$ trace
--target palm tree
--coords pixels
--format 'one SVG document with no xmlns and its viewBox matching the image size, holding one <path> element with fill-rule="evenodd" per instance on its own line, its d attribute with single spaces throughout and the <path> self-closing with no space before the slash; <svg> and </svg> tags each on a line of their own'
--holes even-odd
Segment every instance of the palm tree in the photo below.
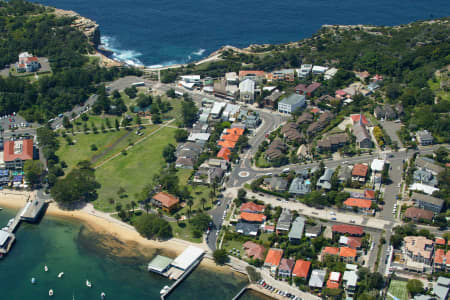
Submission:
<svg viewBox="0 0 450 300">
<path fill-rule="evenodd" d="M 149 202 L 145 201 L 143 205 L 145 210 L 147 214 L 149 214 L 150 206 Z"/>
<path fill-rule="evenodd" d="M 135 200 L 131 201 L 132 212 L 134 213 L 134 210 L 137 205 L 135 201 L 133 201 Z"/>
<path fill-rule="evenodd" d="M 191 210 L 193 203 L 193 201 L 190 197 L 186 202 L 189 207 L 189 216 L 191 214 Z"/>
<path fill-rule="evenodd" d="M 203 196 L 200 200 L 201 203 L 204 211 L 205 208 L 204 207 L 207 201 Z"/>
<path fill-rule="evenodd" d="M 179 223 L 179 221 L 181 218 L 180 214 L 177 213 L 177 215 L 176 213 L 174 217 L 178 225 Z"/>
<path fill-rule="evenodd" d="M 158 209 L 157 212 L 159 217 L 162 218 L 163 214 L 163 213 L 161 209 Z"/>
<path fill-rule="evenodd" d="M 131 204 L 129 203 L 126 204 L 126 209 L 128 213 L 129 218 L 131 218 Z"/>
<path fill-rule="evenodd" d="M 209 194 L 209 198 L 210 198 L 212 202 L 215 197 L 215 193 L 212 189 Z"/>
</svg>

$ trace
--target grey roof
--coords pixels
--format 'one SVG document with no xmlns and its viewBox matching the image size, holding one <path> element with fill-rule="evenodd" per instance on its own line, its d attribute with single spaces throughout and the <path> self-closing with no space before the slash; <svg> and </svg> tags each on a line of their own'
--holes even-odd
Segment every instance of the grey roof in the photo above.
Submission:
<svg viewBox="0 0 450 300">
<path fill-rule="evenodd" d="M 280 103 L 292 105 L 295 105 L 299 103 L 303 106 L 306 102 L 306 97 L 303 95 L 296 94 L 294 93 L 283 99 L 278 103 Z"/>
<path fill-rule="evenodd" d="M 442 286 L 449 287 L 450 287 L 450 278 L 448 278 L 440 276 L 437 280 L 437 284 Z"/>
<path fill-rule="evenodd" d="M 432 173 L 426 170 L 422 169 L 418 169 L 414 171 L 413 175 L 414 181 L 427 184 L 430 185 L 437 186 L 438 182 L 436 178 L 434 177 Z"/>
<path fill-rule="evenodd" d="M 442 199 L 427 195 L 419 193 L 414 192 L 411 197 L 411 199 L 428 203 L 438 206 L 442 206 L 444 202 L 444 200 Z"/>
<path fill-rule="evenodd" d="M 421 140 L 433 140 L 433 136 L 426 130 L 422 130 L 424 131 L 419 131 L 416 133 L 418 137 L 420 137 Z"/>
<path fill-rule="evenodd" d="M 442 286 L 437 284 L 435 284 L 433 288 L 433 293 L 441 300 L 446 300 L 449 292 L 449 288 L 447 287 Z"/>
<path fill-rule="evenodd" d="M 239 89 L 241 93 L 244 92 L 254 93 L 255 86 L 255 82 L 253 80 L 249 79 L 246 79 L 239 84 Z"/>
<path fill-rule="evenodd" d="M 302 238 L 305 225 L 305 218 L 299 216 L 293 221 L 291 229 L 288 235 L 289 239 L 298 239 L 300 240 Z"/>
<path fill-rule="evenodd" d="M 312 226 L 310 225 L 306 226 L 306 227 L 305 231 L 306 235 L 313 235 L 317 236 L 321 233 L 322 229 L 322 226 L 319 224 Z"/>
<path fill-rule="evenodd" d="M 265 184 L 269 184 L 272 190 L 279 191 L 285 191 L 287 188 L 288 182 L 285 178 L 281 177 L 273 177 L 269 178 L 265 178 L 264 181 Z"/>
<path fill-rule="evenodd" d="M 324 280 L 326 275 L 326 271 L 324 270 L 322 270 L 316 269 L 312 271 L 311 276 L 309 281 L 309 285 L 310 287 L 321 288 L 323 287 Z"/>
<path fill-rule="evenodd" d="M 419 294 L 421 295 L 417 295 L 412 299 L 415 300 L 430 300 L 435 299 L 435 298 L 428 295 Z"/>
<path fill-rule="evenodd" d="M 417 167 L 425 168 L 426 169 L 437 174 L 444 171 L 446 169 L 436 164 L 436 162 L 432 159 L 425 157 L 419 156 L 418 158 L 417 156 L 415 163 Z"/>
<path fill-rule="evenodd" d="M 349 286 L 356 286 L 357 284 L 358 276 L 356 271 L 345 271 L 343 277 L 343 281 L 346 281 L 346 285 Z"/>
<path fill-rule="evenodd" d="M 360 124 L 361 123 L 356 123 L 353 127 L 353 134 L 354 134 L 356 138 L 356 142 L 358 142 L 358 143 L 366 139 L 370 139 L 369 134 L 367 130 L 364 125 Z"/>
<path fill-rule="evenodd" d="M 332 188 L 331 187 L 331 179 L 335 170 L 328 168 L 326 168 L 323 175 L 320 177 L 317 183 L 317 186 L 321 188 L 328 189 Z"/>
<path fill-rule="evenodd" d="M 288 231 L 290 227 L 292 220 L 293 215 L 292 214 L 289 209 L 283 209 L 281 214 L 279 218 L 276 226 L 276 230 L 281 230 Z"/>
<path fill-rule="evenodd" d="M 310 180 L 306 180 L 300 177 L 296 177 L 292 182 L 289 188 L 289 193 L 294 194 L 298 194 L 303 195 L 311 192 L 311 185 L 309 181 Z"/>
<path fill-rule="evenodd" d="M 260 227 L 260 225 L 255 223 L 249 223 L 241 221 L 239 221 L 236 225 L 236 231 L 241 233 L 245 235 L 252 235 L 256 232 L 257 233 Z"/>
</svg>

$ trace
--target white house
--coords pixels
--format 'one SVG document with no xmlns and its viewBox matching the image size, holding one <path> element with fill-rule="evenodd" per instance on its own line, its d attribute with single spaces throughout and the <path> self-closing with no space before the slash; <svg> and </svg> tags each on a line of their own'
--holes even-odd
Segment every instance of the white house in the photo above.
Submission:
<svg viewBox="0 0 450 300">
<path fill-rule="evenodd" d="M 16 63 L 16 68 L 17 72 L 33 72 L 37 71 L 40 67 L 40 62 L 39 64 L 38 58 L 27 52 L 24 52 L 19 54 L 19 60 L 17 64 Z"/>
<path fill-rule="evenodd" d="M 240 94 L 240 100 L 246 103 L 253 103 L 254 99 L 255 89 L 255 83 L 253 80 L 249 79 L 245 79 L 244 81 L 240 82 L 239 86 Z"/>
<path fill-rule="evenodd" d="M 303 95 L 301 95 L 294 93 L 285 98 L 278 103 L 278 111 L 282 113 L 285 113 L 290 114 L 296 110 L 300 108 L 302 108 L 306 106 L 306 97 Z"/>
<path fill-rule="evenodd" d="M 313 74 L 324 74 L 328 69 L 327 67 L 321 66 L 313 66 L 312 71 Z"/>
</svg>

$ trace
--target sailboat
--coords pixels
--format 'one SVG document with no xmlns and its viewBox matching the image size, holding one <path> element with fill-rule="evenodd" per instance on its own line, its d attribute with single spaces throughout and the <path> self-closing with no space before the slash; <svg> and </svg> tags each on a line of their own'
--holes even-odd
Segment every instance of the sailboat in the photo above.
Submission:
<svg viewBox="0 0 450 300">
<path fill-rule="evenodd" d="M 44 271 L 47 272 L 48 272 L 48 268 L 46 264 L 44 267 Z"/>
<path fill-rule="evenodd" d="M 103 291 L 101 294 L 101 298 L 102 300 L 106 298 L 106 295 Z"/>
<path fill-rule="evenodd" d="M 88 280 L 86 280 L 86 286 L 90 288 L 92 287 L 92 283 Z"/>
</svg>

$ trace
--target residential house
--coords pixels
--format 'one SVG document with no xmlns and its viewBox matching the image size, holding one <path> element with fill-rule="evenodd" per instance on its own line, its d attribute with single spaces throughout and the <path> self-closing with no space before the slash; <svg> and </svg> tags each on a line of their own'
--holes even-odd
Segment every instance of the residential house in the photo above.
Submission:
<svg viewBox="0 0 450 300">
<path fill-rule="evenodd" d="M 252 213 L 259 214 L 263 214 L 265 209 L 265 206 L 263 205 L 259 205 L 253 202 L 246 202 L 241 205 L 240 210 L 242 212 Z"/>
<path fill-rule="evenodd" d="M 342 234 L 350 236 L 356 236 L 360 237 L 363 236 L 364 232 L 363 227 L 354 225 L 341 224 L 339 225 L 334 225 L 332 226 L 332 230 L 333 234 Z"/>
<path fill-rule="evenodd" d="M 246 103 L 253 103 L 255 94 L 255 83 L 253 80 L 249 79 L 245 79 L 244 81 L 240 82 L 239 86 L 240 94 L 240 100 Z"/>
<path fill-rule="evenodd" d="M 358 276 L 356 271 L 352 270 L 347 270 L 344 272 L 343 279 L 343 285 L 347 293 L 347 294 L 352 295 L 356 292 L 357 284 L 358 280 Z"/>
<path fill-rule="evenodd" d="M 27 72 L 34 72 L 38 70 L 41 66 L 37 57 L 27 52 L 23 52 L 19 54 L 19 60 L 16 64 L 16 69 L 18 73 Z"/>
<path fill-rule="evenodd" d="M 322 85 L 319 83 L 314 82 L 314 83 L 311 84 L 307 86 L 304 84 L 298 84 L 295 88 L 295 92 L 298 94 L 302 95 L 306 95 L 310 97 L 313 96 L 314 92 Z"/>
<path fill-rule="evenodd" d="M 5 166 L 5 168 L 9 170 L 22 170 L 24 165 L 25 161 L 34 159 L 34 155 L 33 140 L 31 139 L 26 139 L 24 140 L 19 140 L 11 141 L 13 140 L 5 141 L 4 144 L 3 159 Z"/>
<path fill-rule="evenodd" d="M 374 114 L 377 119 L 392 120 L 397 118 L 397 115 L 395 111 L 392 106 L 388 105 L 384 105 L 383 107 L 381 106 L 377 106 L 374 111 Z"/>
<path fill-rule="evenodd" d="M 222 112 L 227 104 L 224 102 L 214 102 L 210 114 L 211 112 L 211 117 L 214 119 L 218 119 L 221 117 L 222 113 Z"/>
<path fill-rule="evenodd" d="M 264 178 L 264 185 L 270 190 L 276 192 L 282 192 L 286 191 L 288 186 L 288 182 L 285 178 L 281 177 L 271 177 L 269 178 Z"/>
<path fill-rule="evenodd" d="M 439 300 L 447 300 L 448 298 L 450 287 L 450 279 L 445 277 L 439 276 L 435 284 L 433 286 L 433 294 L 436 295 Z"/>
<path fill-rule="evenodd" d="M 312 148 L 310 144 L 301 144 L 298 149 L 296 154 L 299 159 L 310 159 L 312 156 Z"/>
<path fill-rule="evenodd" d="M 192 159 L 192 158 L 183 157 L 179 157 L 176 159 L 175 166 L 176 168 L 191 169 L 194 167 L 195 163 Z"/>
<path fill-rule="evenodd" d="M 268 108 L 273 109 L 275 108 L 277 104 L 279 99 L 283 94 L 283 93 L 277 90 L 264 98 L 264 107 Z"/>
<path fill-rule="evenodd" d="M 411 197 L 411 199 L 415 204 L 417 207 L 425 209 L 431 211 L 435 213 L 440 213 L 442 210 L 444 202 L 444 200 L 439 198 L 414 192 Z"/>
<path fill-rule="evenodd" d="M 435 251 L 433 263 L 433 267 L 436 273 L 437 272 L 450 272 L 450 251 L 449 249 L 446 253 L 444 249 L 436 249 Z"/>
<path fill-rule="evenodd" d="M 304 229 L 305 227 L 305 223 L 306 219 L 303 217 L 299 216 L 293 221 L 291 229 L 288 235 L 289 239 L 290 242 L 295 243 L 299 243 L 302 238 Z"/>
<path fill-rule="evenodd" d="M 256 129 L 261 123 L 261 119 L 260 119 L 258 111 L 253 113 L 247 116 L 246 121 L 245 119 L 245 124 L 246 128 L 252 129 Z"/>
<path fill-rule="evenodd" d="M 350 166 L 342 165 L 341 165 L 339 169 L 338 178 L 339 183 L 343 183 L 346 182 L 351 179 L 352 169 Z"/>
<path fill-rule="evenodd" d="M 420 183 L 413 183 L 413 184 L 409 186 L 409 190 L 412 191 L 418 191 L 428 195 L 432 195 L 434 192 L 439 191 L 439 188 L 436 188 L 432 186 Z"/>
<path fill-rule="evenodd" d="M 230 98 L 227 91 L 227 83 L 225 79 L 223 79 L 221 80 L 215 81 L 213 85 L 213 92 L 214 96 L 221 98 L 228 99 Z"/>
<path fill-rule="evenodd" d="M 261 226 L 262 225 L 254 222 L 248 222 L 241 220 L 236 224 L 236 232 L 237 232 L 246 236 L 257 236 L 259 232 Z"/>
<path fill-rule="evenodd" d="M 323 248 L 320 255 L 319 260 L 322 261 L 324 260 L 325 256 L 329 255 L 332 256 L 338 256 L 339 254 L 339 249 L 340 248 L 327 246 Z"/>
<path fill-rule="evenodd" d="M 300 69 L 297 69 L 297 74 L 299 78 L 304 78 L 310 74 L 312 70 L 312 64 L 302 64 Z"/>
<path fill-rule="evenodd" d="M 270 161 L 281 158 L 286 150 L 287 146 L 278 138 L 277 138 L 272 141 L 272 142 L 268 147 L 265 153 L 266 159 Z"/>
<path fill-rule="evenodd" d="M 221 147 L 221 148 L 218 153 L 216 157 L 221 158 L 227 161 L 230 161 L 231 150 L 229 148 L 225 147 Z"/>
<path fill-rule="evenodd" d="M 309 238 L 314 238 L 319 237 L 322 231 L 322 226 L 319 224 L 315 225 L 307 225 L 305 231 L 305 236 Z"/>
<path fill-rule="evenodd" d="M 255 82 L 260 83 L 265 79 L 266 75 L 264 71 L 252 70 L 244 70 L 239 72 L 239 78 L 240 82 L 241 82 L 247 79 L 250 79 Z"/>
<path fill-rule="evenodd" d="M 236 72 L 229 72 L 225 74 L 225 78 L 227 85 L 238 85 L 239 81 L 239 78 Z"/>
<path fill-rule="evenodd" d="M 292 94 L 278 102 L 278 111 L 282 113 L 290 114 L 298 109 L 304 108 L 306 105 L 306 99 L 304 95 Z"/>
<path fill-rule="evenodd" d="M 296 120 L 297 125 L 305 124 L 313 122 L 313 115 L 310 113 L 305 111 L 298 117 L 297 122 Z"/>
<path fill-rule="evenodd" d="M 368 165 L 364 164 L 355 164 L 352 171 L 352 181 L 365 182 L 368 172 Z"/>
<path fill-rule="evenodd" d="M 339 272 L 330 272 L 329 277 L 329 278 L 326 285 L 328 289 L 335 289 L 339 288 L 341 279 L 341 273 Z"/>
<path fill-rule="evenodd" d="M 333 67 L 331 68 L 326 71 L 325 70 L 324 78 L 325 80 L 329 80 L 333 78 L 336 74 L 338 71 L 338 69 Z"/>
<path fill-rule="evenodd" d="M 438 185 L 438 181 L 436 177 L 435 176 L 434 177 L 432 172 L 428 171 L 425 169 L 416 169 L 413 174 L 413 175 L 414 182 L 422 183 L 428 185 L 436 187 Z"/>
<path fill-rule="evenodd" d="M 290 141 L 291 142 L 301 143 L 304 141 L 304 137 L 302 133 L 299 132 L 297 128 L 297 124 L 293 122 L 290 122 L 288 123 L 282 127 L 281 132 L 286 140 Z"/>
<path fill-rule="evenodd" d="M 344 133 L 339 133 L 341 134 L 336 134 L 325 137 L 318 141 L 317 144 L 319 151 L 323 152 L 325 151 L 334 152 L 339 148 L 343 146 L 349 142 L 348 134 Z"/>
<path fill-rule="evenodd" d="M 370 77 L 370 73 L 368 71 L 364 71 L 360 72 L 354 71 L 356 78 L 357 78 L 362 81 L 364 81 L 368 78 Z"/>
<path fill-rule="evenodd" d="M 316 99 L 315 102 L 316 104 L 320 103 L 324 103 L 328 104 L 337 100 L 336 98 L 330 95 L 326 94 L 327 95 L 323 95 Z"/>
<path fill-rule="evenodd" d="M 278 276 L 280 276 L 282 278 L 290 278 L 292 275 L 292 271 L 294 267 L 295 263 L 295 260 L 290 259 L 282 258 L 280 262 L 280 264 L 278 268 Z"/>
<path fill-rule="evenodd" d="M 384 160 L 378 159 L 374 159 L 371 164 L 371 168 L 372 172 L 376 172 L 380 173 L 384 170 L 385 164 L 386 164 Z"/>
<path fill-rule="evenodd" d="M 314 75 L 318 75 L 323 74 L 329 69 L 326 67 L 322 66 L 318 66 L 314 65 L 312 69 L 312 74 Z"/>
<path fill-rule="evenodd" d="M 343 207 L 347 209 L 354 210 L 356 209 L 359 213 L 360 212 L 364 214 L 372 214 L 375 212 L 374 211 L 371 207 L 373 202 L 370 200 L 354 198 L 347 198 L 343 203 Z"/>
<path fill-rule="evenodd" d="M 179 207 L 179 198 L 175 196 L 165 192 L 159 192 L 152 197 L 151 202 L 151 203 L 165 211 L 170 213 Z"/>
<path fill-rule="evenodd" d="M 222 115 L 222 120 L 225 121 L 235 122 L 240 110 L 240 106 L 235 104 L 227 103 L 223 110 Z"/>
<path fill-rule="evenodd" d="M 265 247 L 259 244 L 255 243 L 251 241 L 248 241 L 243 244 L 243 248 L 246 254 L 246 256 L 252 259 L 255 259 L 264 260 L 264 254 L 266 250 Z"/>
<path fill-rule="evenodd" d="M 363 116 L 361 116 L 358 122 L 353 125 L 353 134 L 355 135 L 356 139 L 356 143 L 357 147 L 362 148 L 372 148 L 373 144 L 369 134 L 363 121 Z"/>
<path fill-rule="evenodd" d="M 311 289 L 322 289 L 322 287 L 323 287 L 326 274 L 326 270 L 324 270 L 314 269 L 311 274 L 310 279 L 308 284 Z"/>
<path fill-rule="evenodd" d="M 331 189 L 331 180 L 334 173 L 334 169 L 329 168 L 325 168 L 324 174 L 320 177 L 316 185 L 319 188 L 327 190 Z"/>
<path fill-rule="evenodd" d="M 305 280 L 308 278 L 310 270 L 311 264 L 311 263 L 312 262 L 299 259 L 300 260 L 296 260 L 294 268 L 292 274 L 293 277 L 303 278 Z"/>
<path fill-rule="evenodd" d="M 430 132 L 427 131 L 427 130 L 423 130 L 421 131 L 417 131 L 416 134 L 416 139 L 419 144 L 423 146 L 429 145 L 433 144 L 433 137 Z"/>
<path fill-rule="evenodd" d="M 271 273 L 272 276 L 275 276 L 277 271 L 278 267 L 280 264 L 283 254 L 284 253 L 282 249 L 272 248 L 270 248 L 268 252 L 263 266 L 269 269 Z"/>
<path fill-rule="evenodd" d="M 280 233 L 286 233 L 289 231 L 291 224 L 293 215 L 292 214 L 289 209 L 283 209 L 281 214 L 277 222 L 276 228 L 276 232 L 279 234 Z"/>
<path fill-rule="evenodd" d="M 403 241 L 404 241 L 405 254 L 415 262 L 421 263 L 432 266 L 432 256 L 434 248 L 434 244 L 432 240 L 427 239 L 426 237 L 420 236 L 406 236 Z"/>
<path fill-rule="evenodd" d="M 293 69 L 282 69 L 284 70 L 273 71 L 271 74 L 267 76 L 269 80 L 267 81 L 273 81 L 273 80 L 277 81 L 281 81 L 294 82 L 295 72 Z"/>
<path fill-rule="evenodd" d="M 417 157 L 416 158 L 415 163 L 416 167 L 430 171 L 433 175 L 437 175 L 445 170 L 445 168 L 438 165 L 437 164 L 434 160 L 427 157 L 419 156 Z"/>
<path fill-rule="evenodd" d="M 410 207 L 408 208 L 407 208 L 404 214 L 404 217 L 408 218 L 414 221 L 426 220 L 430 221 L 433 219 L 434 215 L 433 211 L 418 208 L 414 207 Z"/>
<path fill-rule="evenodd" d="M 199 143 L 197 144 L 203 145 L 207 143 L 211 134 L 209 133 L 190 133 L 189 137 L 188 135 L 187 141 L 192 142 Z"/>
<path fill-rule="evenodd" d="M 341 260 L 342 261 L 346 263 L 353 263 L 356 261 L 357 255 L 357 251 L 358 250 L 347 247 L 340 247 L 339 250 L 339 256 Z"/>
<path fill-rule="evenodd" d="M 360 237 L 356 237 L 341 235 L 339 239 L 339 245 L 358 250 L 360 250 L 362 245 L 362 238 Z"/>
<path fill-rule="evenodd" d="M 289 193 L 295 195 L 303 195 L 307 194 L 311 192 L 311 184 L 310 180 L 302 178 L 303 177 L 297 177 L 293 179 L 289 188 Z"/>
</svg>

